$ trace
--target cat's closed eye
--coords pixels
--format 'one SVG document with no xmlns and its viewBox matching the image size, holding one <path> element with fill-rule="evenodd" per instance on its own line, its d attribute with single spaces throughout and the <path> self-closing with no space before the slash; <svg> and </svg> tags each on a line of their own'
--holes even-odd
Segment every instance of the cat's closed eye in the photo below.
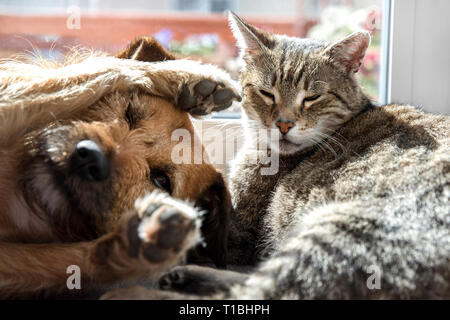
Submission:
<svg viewBox="0 0 450 320">
<path fill-rule="evenodd" d="M 316 95 L 314 95 L 309 97 L 305 97 L 304 100 L 306 102 L 310 102 L 316 100 L 322 96 L 319 94 Z"/>
<path fill-rule="evenodd" d="M 320 94 L 316 94 L 316 95 L 309 96 L 304 98 L 301 104 L 300 111 L 301 112 L 302 112 L 309 107 L 312 103 L 313 102 L 319 99 L 321 96 Z"/>
<path fill-rule="evenodd" d="M 267 91 L 261 89 L 261 90 L 258 91 L 264 96 L 275 101 L 275 96 L 271 93 Z"/>
</svg>

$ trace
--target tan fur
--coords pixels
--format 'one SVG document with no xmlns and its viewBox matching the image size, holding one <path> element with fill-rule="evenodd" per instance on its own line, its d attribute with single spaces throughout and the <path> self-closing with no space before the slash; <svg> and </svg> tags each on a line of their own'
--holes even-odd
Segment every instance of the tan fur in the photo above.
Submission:
<svg viewBox="0 0 450 320">
<path fill-rule="evenodd" d="M 153 277 L 177 262 L 200 240 L 200 209 L 214 224 L 202 228 L 210 256 L 219 264 L 223 264 L 226 257 L 226 235 L 229 206 L 229 196 L 220 173 L 204 160 L 199 164 L 174 164 L 171 158 L 172 148 L 179 142 L 171 140 L 172 131 L 182 128 L 194 136 L 192 123 L 179 98 L 183 88 L 195 89 L 199 82 L 207 80 L 230 90 L 238 97 L 238 89 L 226 73 L 214 67 L 187 60 L 171 60 L 155 63 L 126 59 L 133 58 L 150 61 L 169 55 L 151 38 L 139 38 L 120 54 L 121 59 L 103 54 L 76 52 L 61 64 L 39 61 L 27 62 L 10 60 L 0 63 L 0 229 L 0 297 L 30 297 L 44 290 L 44 294 L 66 293 L 67 267 L 74 264 L 81 268 L 82 288 L 104 287 L 118 281 L 134 280 L 145 275 Z M 78 142 L 88 139 L 98 144 L 110 163 L 111 172 L 106 180 L 89 182 L 79 178 L 69 170 L 71 157 Z M 149 194 L 158 188 L 149 177 L 154 170 L 164 171 L 172 185 L 171 196 L 180 200 Z M 177 212 L 175 223 L 172 228 L 159 218 L 174 208 Z M 199 100 L 197 108 L 211 109 L 212 98 L 206 102 Z M 172 245 L 170 234 L 174 232 L 185 235 Z M 156 204 L 161 207 L 153 212 L 151 208 Z M 143 200 L 135 203 L 136 199 L 147 196 Z"/>
</svg>

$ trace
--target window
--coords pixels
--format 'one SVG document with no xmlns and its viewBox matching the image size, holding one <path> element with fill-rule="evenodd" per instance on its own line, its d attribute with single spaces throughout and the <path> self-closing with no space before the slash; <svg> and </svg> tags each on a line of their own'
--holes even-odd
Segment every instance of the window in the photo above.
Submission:
<svg viewBox="0 0 450 320">
<path fill-rule="evenodd" d="M 228 0 L 177 0 L 177 9 L 181 11 L 190 11 L 211 12 L 223 12 L 232 9 L 232 1 Z"/>
</svg>

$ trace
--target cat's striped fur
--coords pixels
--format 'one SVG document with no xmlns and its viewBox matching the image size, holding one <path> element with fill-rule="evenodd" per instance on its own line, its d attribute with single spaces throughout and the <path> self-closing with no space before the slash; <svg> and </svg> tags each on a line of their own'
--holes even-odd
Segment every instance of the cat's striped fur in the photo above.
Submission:
<svg viewBox="0 0 450 320">
<path fill-rule="evenodd" d="M 270 34 L 254 27 L 236 17 L 231 20 L 231 25 L 238 39 L 238 43 L 241 48 L 241 54 L 247 63 L 241 74 L 241 83 L 246 97 L 243 107 L 248 118 L 247 125 L 253 129 L 276 129 L 272 133 L 280 136 L 278 149 L 282 153 L 294 153 L 312 146 L 323 139 L 323 135 L 328 134 L 370 105 L 370 101 L 363 92 L 353 76 L 354 71 L 358 70 L 361 60 L 370 41 L 370 36 L 365 32 L 355 33 L 337 44 L 331 45 L 319 40 L 295 38 Z M 288 123 L 294 126 L 282 137 L 277 127 L 277 121 Z"/>
<path fill-rule="evenodd" d="M 359 68 L 361 61 L 370 42 L 370 35 L 365 32 L 358 32 L 335 44 L 313 39 L 303 39 L 272 34 L 252 26 L 237 16 L 230 14 L 230 25 L 237 39 L 245 65 L 241 72 L 241 83 L 245 97 L 242 104 L 244 123 L 246 134 L 246 146 L 242 150 L 255 150 L 262 154 L 261 146 L 270 145 L 272 151 L 281 154 L 281 169 L 274 176 L 260 178 L 272 181 L 261 183 L 263 194 L 270 195 L 279 179 L 285 174 L 284 170 L 293 170 L 301 160 L 297 153 L 316 147 L 337 157 L 341 146 L 338 138 L 332 136 L 334 131 L 360 113 L 373 107 L 371 102 L 363 92 L 354 75 Z M 260 218 L 271 200 L 267 196 L 264 201 L 235 201 L 237 214 L 243 219 L 237 219 L 236 223 L 244 222 L 246 232 L 249 231 L 254 237 L 267 239 L 267 228 L 262 228 Z M 242 179 L 241 166 L 254 158 L 242 152 L 235 161 L 233 170 L 231 187 L 249 184 Z M 246 253 L 235 255 L 236 261 L 253 261 L 256 256 Z M 238 245 L 232 245 L 240 250 L 254 242 L 247 239 Z M 248 221 L 248 211 L 258 212 L 256 220 Z M 286 158 L 292 158 L 292 165 L 287 169 L 283 168 Z M 238 200 L 243 193 L 239 186 L 234 195 Z M 258 240 L 258 248 L 267 251 L 267 243 L 263 244 Z M 337 143 L 337 150 L 330 145 L 330 141 Z M 290 128 L 279 127 L 280 123 L 285 125 L 289 124 Z M 273 221 L 266 221 L 263 225 L 272 225 Z M 255 207 L 256 203 L 265 203 L 260 207 Z M 289 221 L 284 221 L 282 225 L 289 225 Z M 252 248 L 250 252 L 260 252 Z M 256 184 L 253 188 L 261 189 Z M 269 229 L 269 234 L 275 233 Z M 276 216 L 283 216 L 282 212 Z"/>
<path fill-rule="evenodd" d="M 232 288 L 231 297 L 239 298 L 450 298 L 450 118 L 442 116 L 426 114 L 412 107 L 395 105 L 374 107 L 362 91 L 354 76 L 371 38 L 364 32 L 355 33 L 334 45 L 315 40 L 291 38 L 268 33 L 248 24 L 237 16 L 231 15 L 231 24 L 246 63 L 241 75 L 241 83 L 244 89 L 243 108 L 247 117 L 247 129 L 274 128 L 278 118 L 296 123 L 280 142 L 280 170 L 272 176 L 260 175 L 261 164 L 251 164 L 247 161 L 251 156 L 250 148 L 239 155 L 232 172 L 231 187 L 235 210 L 231 239 L 231 254 L 235 262 L 265 260 L 246 282 Z M 380 289 L 368 289 L 367 281 L 375 269 L 381 272 Z M 256 143 L 248 139 L 248 145 Z"/>
</svg>

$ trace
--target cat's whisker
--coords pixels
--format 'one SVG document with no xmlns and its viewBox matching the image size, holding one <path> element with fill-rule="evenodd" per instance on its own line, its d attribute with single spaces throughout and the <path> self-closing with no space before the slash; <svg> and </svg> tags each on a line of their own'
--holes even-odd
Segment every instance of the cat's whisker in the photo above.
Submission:
<svg viewBox="0 0 450 320">
<path fill-rule="evenodd" d="M 337 161 L 342 157 L 346 150 L 346 148 L 340 143 L 335 139 L 326 134 L 322 133 L 317 133 L 318 136 L 322 138 L 322 140 L 320 140 L 319 144 L 322 144 L 334 154 L 335 158 L 332 162 L 332 163 Z M 327 141 L 328 138 L 341 148 L 342 152 L 338 157 L 338 155 L 336 151 Z"/>
<path fill-rule="evenodd" d="M 339 143 L 339 142 L 336 138 L 338 137 L 347 142 L 348 142 L 348 139 L 347 139 L 338 132 L 330 128 L 322 128 L 333 132 L 331 133 L 336 137 L 335 139 L 335 143 Z M 359 157 L 361 157 L 361 155 L 355 151 L 351 150 L 350 150 L 351 152 Z M 342 148 L 346 151 L 348 151 L 346 147 L 342 145 Z"/>
<path fill-rule="evenodd" d="M 326 155 L 326 151 L 324 150 L 329 150 L 334 156 L 334 160 L 330 162 L 333 163 L 339 159 L 337 154 L 335 150 L 324 140 L 317 137 L 313 137 L 311 140 L 314 142 L 316 142 L 316 146 L 323 150 Z"/>
<path fill-rule="evenodd" d="M 322 141 L 315 139 L 313 136 L 310 140 L 314 142 L 319 149 L 325 154 L 327 153 L 325 148 L 322 146 L 320 142 Z"/>
<path fill-rule="evenodd" d="M 322 145 L 326 148 L 331 151 L 331 152 L 334 156 L 334 160 L 331 162 L 335 162 L 338 158 L 338 156 L 336 152 L 326 141 L 327 140 L 322 140 L 320 144 Z"/>
<path fill-rule="evenodd" d="M 333 142 L 340 148 L 342 152 L 345 152 L 346 150 L 345 146 L 338 141 L 332 137 L 329 137 L 331 136 L 325 134 L 324 136 L 323 134 L 324 142 L 331 146 L 327 141 Z M 333 149 L 334 151 L 334 148 Z"/>
<path fill-rule="evenodd" d="M 328 130 L 326 131 L 331 132 L 331 135 L 339 136 L 342 139 L 346 141 L 349 141 L 344 136 L 334 129 L 325 127 L 321 127 L 322 130 Z"/>
<path fill-rule="evenodd" d="M 325 133 L 319 133 L 317 134 L 328 140 L 335 143 L 342 151 L 344 154 L 347 150 L 347 148 L 338 140 L 334 137 Z"/>
</svg>

